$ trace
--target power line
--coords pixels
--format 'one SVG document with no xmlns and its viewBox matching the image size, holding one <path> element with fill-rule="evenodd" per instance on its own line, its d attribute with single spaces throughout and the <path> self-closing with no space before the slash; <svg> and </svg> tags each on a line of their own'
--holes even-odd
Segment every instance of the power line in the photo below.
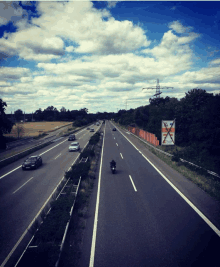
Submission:
<svg viewBox="0 0 220 267">
<path fill-rule="evenodd" d="M 142 88 L 142 90 L 147 89 L 156 89 L 156 94 L 153 96 L 156 96 L 156 98 L 160 98 L 160 94 L 163 92 L 160 92 L 160 89 L 169 89 L 169 88 L 173 89 L 173 87 L 160 87 L 159 83 L 159 79 L 157 79 L 157 83 L 156 88 L 154 87 Z"/>
</svg>

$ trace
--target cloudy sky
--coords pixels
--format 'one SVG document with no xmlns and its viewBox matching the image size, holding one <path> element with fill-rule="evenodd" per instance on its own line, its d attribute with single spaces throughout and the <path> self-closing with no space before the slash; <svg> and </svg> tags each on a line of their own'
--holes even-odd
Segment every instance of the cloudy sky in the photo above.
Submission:
<svg viewBox="0 0 220 267">
<path fill-rule="evenodd" d="M 115 112 L 120 109 L 128 109 L 149 104 L 149 98 L 155 94 L 156 90 L 141 90 L 147 87 L 155 88 L 158 78 L 161 87 L 174 87 L 161 90 L 161 97 L 175 97 L 179 99 L 185 96 L 185 93 L 194 88 L 200 88 L 215 94 L 220 92 L 220 2 L 191 2 L 161 1 L 157 2 L 139 1 L 69 1 L 61 2 L 45 1 L 31 2 L 27 1 L 19 2 L 0 1 L 0 96 L 7 104 L 6 113 L 10 113 L 19 108 L 27 113 L 32 112 L 40 108 L 44 109 L 52 105 L 60 110 L 63 106 L 67 109 L 74 110 L 86 107 L 92 113 L 108 111 Z"/>
</svg>

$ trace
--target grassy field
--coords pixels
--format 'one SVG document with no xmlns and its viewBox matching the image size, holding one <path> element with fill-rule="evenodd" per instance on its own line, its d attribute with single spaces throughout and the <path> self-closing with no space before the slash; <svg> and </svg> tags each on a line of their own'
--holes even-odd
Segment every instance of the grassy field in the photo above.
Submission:
<svg viewBox="0 0 220 267">
<path fill-rule="evenodd" d="M 45 121 L 41 122 L 32 122 L 18 123 L 14 125 L 10 134 L 6 134 L 3 136 L 13 137 L 17 137 L 16 128 L 17 125 L 22 126 L 24 130 L 24 132 L 22 135 L 22 137 L 34 137 L 39 135 L 40 134 L 53 130 L 55 130 L 61 127 L 72 123 L 70 122 L 66 122 L 52 121 L 50 122 Z"/>
</svg>

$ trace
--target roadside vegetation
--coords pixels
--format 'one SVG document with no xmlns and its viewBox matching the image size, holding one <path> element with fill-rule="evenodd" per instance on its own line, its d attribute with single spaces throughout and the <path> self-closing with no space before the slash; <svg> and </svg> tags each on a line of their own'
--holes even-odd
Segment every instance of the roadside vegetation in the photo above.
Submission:
<svg viewBox="0 0 220 267">
<path fill-rule="evenodd" d="M 89 203 L 90 195 L 92 191 L 95 175 L 91 176 L 89 173 L 94 170 L 94 166 L 91 162 L 98 164 L 101 147 L 100 133 L 95 133 L 90 139 L 88 146 L 82 152 L 76 163 L 72 166 L 70 170 L 66 172 L 64 177 L 65 185 L 56 199 L 50 203 L 49 213 L 46 209 L 42 212 L 41 217 L 43 222 L 41 225 L 37 219 L 30 231 L 35 234 L 33 239 L 27 250 L 18 265 L 18 266 L 29 266 L 54 267 L 59 258 L 60 250 L 60 246 L 62 242 L 67 223 L 69 223 L 68 235 L 65 244 L 64 250 L 61 255 L 59 266 L 76 266 L 80 253 L 80 246 L 83 234 L 86 224 L 86 215 Z M 87 162 L 79 162 L 83 158 L 88 158 Z M 71 209 L 74 205 L 74 211 L 71 217 Z M 69 246 L 69 242 L 75 247 Z M 76 191 L 78 186 L 78 192 Z"/>
<path fill-rule="evenodd" d="M 185 149 L 184 148 L 176 146 L 170 147 L 172 146 L 166 147 L 168 146 L 158 146 L 157 148 L 170 154 L 174 156 L 172 157 L 168 156 L 160 152 L 153 148 L 152 149 L 152 144 L 148 145 L 144 142 L 138 139 L 139 142 L 150 151 L 163 161 L 168 165 L 177 171 L 191 181 L 216 200 L 220 202 L 220 178 L 214 176 L 208 173 L 207 172 L 207 171 L 202 168 L 198 168 L 190 164 L 181 161 L 182 156 L 181 151 Z M 127 130 L 126 127 L 121 127 L 126 130 Z"/>
<path fill-rule="evenodd" d="M 178 152 L 180 157 L 197 165 L 214 172 L 220 175 L 220 108 L 220 94 L 213 95 L 201 89 L 191 89 L 183 98 L 179 100 L 175 98 L 165 97 L 150 99 L 150 104 L 133 109 L 127 110 L 120 110 L 114 117 L 114 121 L 119 123 L 127 128 L 129 125 L 134 127 L 139 128 L 154 134 L 155 134 L 161 145 L 161 124 L 162 120 L 175 120 L 175 143 L 179 149 Z"/>
</svg>

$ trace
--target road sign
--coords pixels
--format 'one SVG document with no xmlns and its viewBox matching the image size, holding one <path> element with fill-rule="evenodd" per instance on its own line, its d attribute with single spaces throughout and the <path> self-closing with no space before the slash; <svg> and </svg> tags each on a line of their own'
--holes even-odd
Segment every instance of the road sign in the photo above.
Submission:
<svg viewBox="0 0 220 267">
<path fill-rule="evenodd" d="M 174 145 L 175 143 L 175 118 L 174 120 L 170 120 L 168 121 L 162 120 L 161 137 L 161 145 Z"/>
</svg>

